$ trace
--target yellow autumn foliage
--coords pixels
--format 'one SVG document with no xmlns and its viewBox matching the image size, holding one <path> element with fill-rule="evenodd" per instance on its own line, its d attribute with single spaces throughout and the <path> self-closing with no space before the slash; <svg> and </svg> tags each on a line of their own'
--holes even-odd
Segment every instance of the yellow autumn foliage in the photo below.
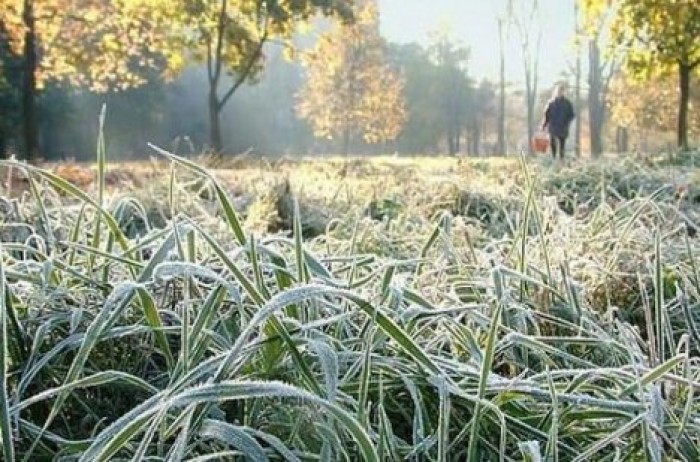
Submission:
<svg viewBox="0 0 700 462">
<path fill-rule="evenodd" d="M 310 122 L 317 137 L 331 139 L 343 139 L 346 148 L 350 139 L 360 139 L 370 144 L 393 140 L 400 134 L 407 117 L 403 92 L 404 83 L 400 75 L 386 63 L 384 41 L 379 34 L 379 17 L 376 2 L 368 1 L 356 11 L 354 24 L 337 26 L 321 38 L 315 48 L 304 57 L 308 80 L 299 94 L 297 109 L 300 116 Z"/>
</svg>

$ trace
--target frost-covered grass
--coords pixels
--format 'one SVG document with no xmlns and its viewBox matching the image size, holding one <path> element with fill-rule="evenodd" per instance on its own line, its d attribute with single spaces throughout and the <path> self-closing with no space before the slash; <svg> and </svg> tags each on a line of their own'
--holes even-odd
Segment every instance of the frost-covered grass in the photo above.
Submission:
<svg viewBox="0 0 700 462">
<path fill-rule="evenodd" d="M 250 161 L 211 167 L 158 151 L 158 159 L 147 166 L 119 166 L 120 170 L 153 171 L 146 181 L 105 182 L 114 169 L 99 152 L 95 181 L 84 191 L 48 170 L 3 162 L 28 173 L 27 192 L 2 199 L 0 326 L 4 361 L 0 370 L 0 416 L 4 460 L 402 460 L 425 461 L 482 460 L 700 460 L 700 410 L 695 394 L 700 385 L 699 344 L 698 208 L 693 169 L 643 166 L 630 160 L 552 165 L 538 159 L 461 160 L 446 158 L 327 160 Z"/>
</svg>

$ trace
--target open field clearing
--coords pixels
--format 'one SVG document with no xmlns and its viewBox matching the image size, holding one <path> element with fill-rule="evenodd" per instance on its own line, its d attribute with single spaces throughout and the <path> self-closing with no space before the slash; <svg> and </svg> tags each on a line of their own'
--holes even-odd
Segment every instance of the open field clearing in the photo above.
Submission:
<svg viewBox="0 0 700 462">
<path fill-rule="evenodd" d="M 3 357 L 0 420 L 5 454 L 20 460 L 401 460 L 424 461 L 489 460 L 700 460 L 700 410 L 696 396 L 700 382 L 700 284 L 698 226 L 700 222 L 700 179 L 694 169 L 621 159 L 560 165 L 539 159 L 378 158 L 218 162 L 203 157 L 193 161 L 162 153 L 141 164 L 81 166 L 39 169 L 3 161 L 3 178 L 16 178 L 2 198 L 1 321 Z"/>
</svg>

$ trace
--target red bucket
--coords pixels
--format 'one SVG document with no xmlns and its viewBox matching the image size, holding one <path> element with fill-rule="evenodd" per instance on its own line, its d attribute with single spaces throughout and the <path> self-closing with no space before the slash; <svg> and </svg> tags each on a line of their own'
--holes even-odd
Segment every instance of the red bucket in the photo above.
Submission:
<svg viewBox="0 0 700 462">
<path fill-rule="evenodd" d="M 541 131 L 534 134 L 532 141 L 532 147 L 535 153 L 546 153 L 549 147 L 550 141 L 549 136 L 545 131 Z"/>
</svg>

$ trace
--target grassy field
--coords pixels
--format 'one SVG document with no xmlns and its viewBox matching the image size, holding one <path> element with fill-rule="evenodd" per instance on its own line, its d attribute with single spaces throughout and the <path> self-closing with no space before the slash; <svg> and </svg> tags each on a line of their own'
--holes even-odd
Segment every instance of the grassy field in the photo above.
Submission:
<svg viewBox="0 0 700 462">
<path fill-rule="evenodd" d="M 551 163 L 544 159 L 390 158 L 218 162 L 204 157 L 191 161 L 160 152 L 149 163 L 109 165 L 100 153 L 96 167 L 29 169 L 1 199 L 0 322 L 3 365 L 0 369 L 0 415 L 4 460 L 459 461 L 700 460 L 700 363 L 700 283 L 699 256 L 700 190 L 696 169 L 637 159 Z M 15 173 L 25 167 L 5 162 Z"/>
</svg>

